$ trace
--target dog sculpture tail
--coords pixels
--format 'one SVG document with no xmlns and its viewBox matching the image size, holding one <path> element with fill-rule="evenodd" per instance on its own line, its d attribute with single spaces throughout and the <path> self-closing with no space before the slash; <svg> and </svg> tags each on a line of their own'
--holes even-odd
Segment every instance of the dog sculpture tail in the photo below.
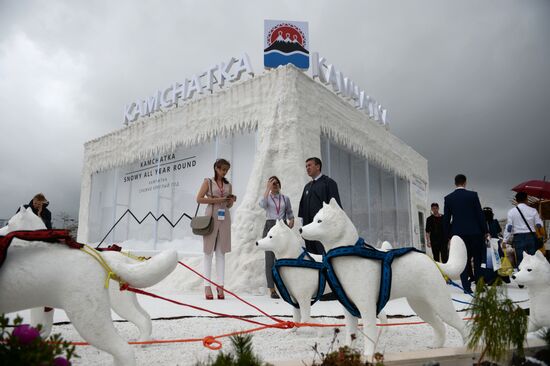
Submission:
<svg viewBox="0 0 550 366">
<path fill-rule="evenodd" d="M 466 265 L 467 257 L 466 247 L 463 240 L 458 236 L 452 236 L 450 244 L 450 248 L 448 261 L 445 263 L 441 263 L 437 262 L 442 272 L 448 276 L 453 279 L 457 279 L 464 270 Z"/>
<path fill-rule="evenodd" d="M 166 250 L 153 257 L 148 260 L 140 262 L 128 263 L 127 258 L 117 252 L 102 252 L 103 257 L 114 272 L 123 280 L 132 286 L 138 288 L 142 288 L 151 286 L 159 282 L 172 272 L 176 267 L 178 258 L 176 250 Z"/>
</svg>

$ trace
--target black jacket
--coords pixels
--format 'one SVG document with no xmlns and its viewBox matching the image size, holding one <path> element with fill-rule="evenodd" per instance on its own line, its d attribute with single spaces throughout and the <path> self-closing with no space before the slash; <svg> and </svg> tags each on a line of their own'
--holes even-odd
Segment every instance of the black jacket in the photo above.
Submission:
<svg viewBox="0 0 550 366">
<path fill-rule="evenodd" d="M 488 233 L 487 225 L 485 219 L 477 193 L 473 191 L 469 191 L 465 189 L 457 189 L 445 197 L 444 202 L 444 227 L 448 237 L 455 235 L 461 236 L 466 235 L 482 235 Z"/>
<path fill-rule="evenodd" d="M 41 216 L 40 216 L 45 225 L 47 229 L 52 229 L 51 212 L 45 207 L 43 207 L 42 211 Z M 29 203 L 29 204 L 24 205 L 25 209 L 29 207 L 31 207 L 32 211 L 38 216 L 37 210 L 33 207 L 32 203 L 32 199 Z M 19 212 L 20 209 L 19 209 L 15 212 Z"/>
<path fill-rule="evenodd" d="M 340 200 L 337 183 L 333 179 L 323 174 L 317 181 L 313 180 L 305 185 L 300 202 L 298 216 L 302 218 L 304 225 L 311 223 L 314 217 L 322 207 L 323 202 L 328 203 L 331 198 L 335 198 L 340 207 L 342 206 Z"/>
</svg>

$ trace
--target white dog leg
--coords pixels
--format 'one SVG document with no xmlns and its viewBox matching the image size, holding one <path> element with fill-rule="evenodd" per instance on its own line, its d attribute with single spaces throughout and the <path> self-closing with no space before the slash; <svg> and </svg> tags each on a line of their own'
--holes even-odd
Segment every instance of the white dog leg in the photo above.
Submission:
<svg viewBox="0 0 550 366">
<path fill-rule="evenodd" d="M 387 314 L 383 310 L 378 314 L 378 318 L 381 324 L 386 324 L 388 323 L 387 319 Z M 383 333 L 386 327 L 382 326 L 383 327 L 380 327 L 378 335 L 380 337 Z"/>
<path fill-rule="evenodd" d="M 373 354 L 374 356 L 375 346 L 376 345 L 378 336 L 376 326 L 376 317 L 374 309 L 376 309 L 376 304 L 368 304 L 368 306 L 361 307 L 359 310 L 363 321 L 363 332 L 365 337 L 364 344 L 364 354 L 367 360 L 371 361 Z"/>
<path fill-rule="evenodd" d="M 301 322 L 301 314 L 300 309 L 298 309 L 293 306 L 292 308 L 293 310 L 293 321 L 294 323 L 298 323 Z"/>
<path fill-rule="evenodd" d="M 77 298 L 72 298 L 63 307 L 72 323 L 82 338 L 93 346 L 97 348 L 113 355 L 115 366 L 135 366 L 136 364 L 133 349 L 118 334 L 112 322 L 110 311 L 110 306 L 107 292 L 103 296 L 96 294 L 88 294 L 85 299 Z"/>
<path fill-rule="evenodd" d="M 152 327 L 151 319 L 149 315 L 141 306 L 138 301 L 135 293 L 128 291 L 120 291 L 117 283 L 111 281 L 109 288 L 112 309 L 121 317 L 133 323 L 138 327 L 140 334 L 138 341 L 147 341 L 151 339 Z"/>
<path fill-rule="evenodd" d="M 311 322 L 311 317 L 310 313 L 311 309 L 311 300 L 308 298 L 304 299 L 306 300 L 300 302 L 299 304 L 300 308 L 301 320 L 300 322 L 304 323 L 308 323 Z"/>
<path fill-rule="evenodd" d="M 443 322 L 456 329 L 461 335 L 463 343 L 464 345 L 466 343 L 468 334 L 467 333 L 467 329 L 464 321 L 460 317 L 457 313 L 453 305 L 452 301 L 448 301 L 444 298 L 439 299 L 437 295 L 427 300 L 431 303 L 431 308 L 439 317 Z M 448 296 L 441 293 L 441 296 Z"/>
<path fill-rule="evenodd" d="M 344 308 L 344 313 L 346 328 L 345 340 L 344 344 L 350 347 L 351 348 L 353 347 L 358 334 L 357 330 L 358 326 L 358 318 L 355 317 Z"/>
<path fill-rule="evenodd" d="M 439 348 L 443 347 L 445 341 L 446 333 L 446 329 L 444 324 L 439 318 L 430 304 L 422 300 L 416 299 L 407 298 L 408 303 L 415 313 L 423 320 L 432 326 L 434 330 L 434 339 L 433 348 Z"/>
<path fill-rule="evenodd" d="M 40 333 L 40 336 L 45 339 L 50 335 L 52 328 L 53 321 L 54 309 L 48 312 L 44 311 L 44 307 L 35 308 L 31 309 L 31 325 L 35 328 L 38 324 L 42 324 L 42 329 Z"/>
</svg>

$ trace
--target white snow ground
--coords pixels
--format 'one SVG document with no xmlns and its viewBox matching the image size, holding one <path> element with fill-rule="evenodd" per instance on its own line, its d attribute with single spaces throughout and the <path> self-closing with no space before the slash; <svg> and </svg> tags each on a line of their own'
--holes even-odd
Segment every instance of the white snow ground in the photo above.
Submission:
<svg viewBox="0 0 550 366">
<path fill-rule="evenodd" d="M 236 331 L 255 328 L 256 325 L 233 319 L 219 318 L 197 310 L 165 302 L 161 300 L 138 295 L 140 302 L 153 318 L 153 339 L 161 340 L 199 338 L 219 335 Z M 312 348 L 316 343 L 320 352 L 328 352 L 334 333 L 333 328 L 303 328 L 296 330 L 267 329 L 253 333 L 253 341 L 255 352 L 265 361 L 273 363 L 290 360 L 302 360 L 309 365 L 316 355 Z M 218 352 L 207 349 L 199 341 L 190 343 L 175 343 L 134 346 L 138 365 L 192 365 L 216 356 Z M 377 346 L 377 351 L 384 353 L 392 353 L 428 349 L 433 342 L 433 334 L 429 326 L 423 324 L 385 327 Z M 250 319 L 265 323 L 272 323 L 270 319 L 260 314 L 252 308 L 227 294 L 225 300 L 206 301 L 201 293 L 180 293 L 166 290 L 166 286 L 159 286 L 148 291 L 182 302 L 223 313 L 242 316 L 256 316 Z M 270 314 L 291 322 L 292 308 L 282 300 L 274 300 L 265 295 L 248 295 L 244 294 L 243 298 Z M 336 301 L 316 303 L 312 308 L 315 323 L 342 324 L 344 320 L 337 317 L 342 315 L 341 307 Z M 108 365 L 113 363 L 111 356 L 90 346 L 78 346 L 76 351 L 80 358 L 73 360 L 73 365 Z M 403 298 L 388 302 L 385 310 L 390 317 L 389 323 L 413 322 L 419 321 Z M 53 333 L 60 333 L 66 340 L 83 341 L 71 324 L 60 324 L 53 327 Z M 138 336 L 137 328 L 133 324 L 126 322 L 115 322 L 115 327 L 125 339 L 136 340 Z M 529 306 L 527 292 L 508 284 L 508 296 L 525 308 Z M 448 326 L 445 347 L 454 347 L 463 345 L 459 333 Z M 453 299 L 469 301 L 470 297 L 453 287 Z M 64 311 L 56 310 L 54 322 L 64 322 L 68 321 Z M 229 338 L 221 338 L 223 352 L 228 352 L 232 350 Z M 462 317 L 468 316 L 463 310 L 468 305 L 453 302 Z M 335 347 L 342 343 L 343 331 L 338 335 Z M 23 311 L 18 313 L 28 320 L 29 312 Z M 363 341 L 360 337 L 357 347 L 362 350 Z M 120 319 L 113 312 L 113 319 Z M 407 316 L 405 318 L 391 316 Z M 166 318 L 181 317 L 177 319 Z"/>
</svg>

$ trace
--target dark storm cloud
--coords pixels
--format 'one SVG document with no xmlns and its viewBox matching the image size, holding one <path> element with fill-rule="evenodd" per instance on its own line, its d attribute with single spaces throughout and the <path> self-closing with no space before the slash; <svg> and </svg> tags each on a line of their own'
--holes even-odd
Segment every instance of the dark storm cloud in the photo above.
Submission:
<svg viewBox="0 0 550 366">
<path fill-rule="evenodd" d="M 495 1 L 336 2 L 322 1 L 261 3 L 253 1 L 137 2 L 37 2 L 0 2 L 0 96 L 1 118 L 0 151 L 3 161 L 0 184 L 3 194 L 0 207 L 0 218 L 10 216 L 19 204 L 26 202 L 39 190 L 47 194 L 54 212 L 65 211 L 76 216 L 78 211 L 84 142 L 121 128 L 123 104 L 146 95 L 157 88 L 190 75 L 228 57 L 247 51 L 256 70 L 262 70 L 263 19 L 305 20 L 309 22 L 311 50 L 318 51 L 388 108 L 392 132 L 428 159 L 430 176 L 430 200 L 440 201 L 451 190 L 454 174 L 463 171 L 469 178 L 469 187 L 480 192 L 482 204 L 494 206 L 502 218 L 511 196 L 510 188 L 521 181 L 550 175 L 548 139 L 549 134 L 550 68 L 550 2 L 544 1 Z"/>
</svg>

